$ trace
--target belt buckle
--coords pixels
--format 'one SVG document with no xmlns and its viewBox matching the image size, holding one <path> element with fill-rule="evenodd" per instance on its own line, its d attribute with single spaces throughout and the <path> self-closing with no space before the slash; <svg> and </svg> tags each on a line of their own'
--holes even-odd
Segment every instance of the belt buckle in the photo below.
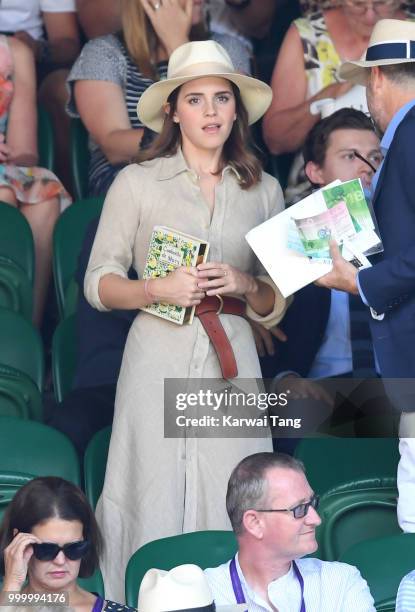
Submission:
<svg viewBox="0 0 415 612">
<path fill-rule="evenodd" d="M 219 307 L 217 311 L 216 310 L 216 315 L 218 315 L 222 312 L 224 304 L 223 298 L 219 295 L 216 295 L 219 301 Z"/>
</svg>

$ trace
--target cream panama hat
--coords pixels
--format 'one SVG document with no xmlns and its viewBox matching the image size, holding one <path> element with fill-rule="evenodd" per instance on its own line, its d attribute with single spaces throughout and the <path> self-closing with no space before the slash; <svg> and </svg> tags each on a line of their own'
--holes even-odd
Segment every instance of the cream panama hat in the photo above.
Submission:
<svg viewBox="0 0 415 612">
<path fill-rule="evenodd" d="M 383 66 L 404 63 L 415 62 L 415 22 L 402 20 L 388 19 L 384 19 L 377 22 L 373 29 L 368 48 L 363 59 L 356 61 L 350 61 L 344 62 L 340 68 L 339 74 L 342 79 L 348 80 L 362 85 L 366 85 L 369 69 L 374 66 Z"/>
<path fill-rule="evenodd" d="M 212 76 L 222 77 L 232 82 L 238 87 L 243 102 L 248 113 L 249 125 L 255 122 L 267 111 L 272 99 L 272 91 L 270 87 L 260 80 L 237 73 L 228 54 L 224 48 L 216 42 L 210 40 L 185 43 L 179 47 L 171 54 L 168 66 L 167 79 L 154 83 L 142 95 L 137 106 L 137 114 L 142 123 L 156 132 L 161 132 L 165 116 L 164 106 L 170 94 L 178 87 L 188 81 L 203 77 Z"/>
<path fill-rule="evenodd" d="M 202 569 L 196 565 L 190 564 L 184 564 L 176 567 L 169 571 L 154 569 L 148 570 L 144 576 L 140 587 L 138 599 L 138 612 L 241 612 L 247 608 L 246 604 L 226 606 L 215 606 L 210 588 L 206 577 Z"/>
</svg>

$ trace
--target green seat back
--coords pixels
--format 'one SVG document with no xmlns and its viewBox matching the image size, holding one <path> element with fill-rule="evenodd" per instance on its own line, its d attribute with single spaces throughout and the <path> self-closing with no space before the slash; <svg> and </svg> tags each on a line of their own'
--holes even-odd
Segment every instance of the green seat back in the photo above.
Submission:
<svg viewBox="0 0 415 612">
<path fill-rule="evenodd" d="M 100 215 L 104 198 L 93 198 L 75 202 L 62 213 L 55 227 L 53 242 L 53 271 L 59 311 L 62 318 L 73 313 L 76 306 L 77 292 L 77 286 L 74 280 L 74 276 L 77 268 L 78 257 L 81 249 L 85 233 L 90 222 Z M 68 300 L 72 306 L 68 308 Z"/>
<path fill-rule="evenodd" d="M 71 481 L 80 486 L 80 470 L 78 458 L 74 447 L 69 439 L 62 433 L 42 423 L 9 417 L 0 417 L 0 471 L 4 470 L 18 472 L 30 473 L 36 476 L 59 476 Z"/>
<path fill-rule="evenodd" d="M 95 593 L 101 596 L 101 597 L 105 597 L 105 593 L 103 580 L 102 575 L 99 569 L 97 569 L 94 574 L 90 577 L 86 578 L 78 578 L 77 582 L 80 587 L 90 592 Z"/>
<path fill-rule="evenodd" d="M 39 166 L 53 171 L 55 158 L 53 130 L 51 120 L 47 112 L 42 106 L 38 106 L 38 142 L 39 162 Z"/>
<path fill-rule="evenodd" d="M 43 409 L 41 393 L 32 379 L 22 372 L 13 368 L 0 364 L 0 415 L 42 421 L 43 419 Z"/>
<path fill-rule="evenodd" d="M 394 611 L 396 596 L 400 581 L 405 575 L 414 569 L 415 534 L 403 534 L 399 534 L 360 542 L 348 550 L 340 557 L 340 561 L 356 566 L 367 581 L 374 599 L 376 607 L 379 612 Z"/>
<path fill-rule="evenodd" d="M 0 523 L 1 523 L 5 510 L 19 488 L 34 478 L 34 476 L 30 474 L 0 470 Z"/>
<path fill-rule="evenodd" d="M 381 536 L 392 535 L 400 533 L 396 515 L 397 495 L 396 478 L 373 478 L 364 480 L 345 483 L 329 491 L 322 496 L 319 511 L 322 523 L 317 530 L 317 537 L 319 544 L 318 552 L 323 560 L 332 561 L 336 560 L 349 548 L 361 541 Z"/>
<path fill-rule="evenodd" d="M 32 283 L 24 270 L 12 260 L 0 255 L 0 307 L 12 310 L 21 314 L 30 321 L 32 320 L 33 296 L 33 290 Z"/>
<path fill-rule="evenodd" d="M 235 553 L 237 549 L 237 544 L 233 531 L 201 531 L 160 539 L 149 543 L 143 546 L 130 558 L 126 572 L 125 592 L 127 605 L 137 607 L 138 592 L 143 577 L 148 569 L 155 568 L 169 570 L 178 565 L 187 563 L 196 564 L 203 569 L 217 566 L 229 560 Z"/>
<path fill-rule="evenodd" d="M 33 238 L 30 226 L 25 218 L 18 209 L 0 201 L 0 255 L 12 261 L 20 267 L 27 275 L 33 285 L 34 276 L 34 247 Z"/>
<path fill-rule="evenodd" d="M 43 391 L 44 369 L 44 357 L 42 341 L 39 333 L 35 327 L 26 319 L 19 314 L 0 307 L 0 363 L 7 366 L 20 370 L 34 381 L 41 392 Z"/>
<path fill-rule="evenodd" d="M 73 315 L 68 318 L 61 321 L 55 330 L 52 342 L 52 369 L 55 397 L 58 402 L 62 402 L 68 392 L 71 390 L 76 366 L 76 351 L 75 316 Z"/>
<path fill-rule="evenodd" d="M 71 163 L 75 196 L 77 201 L 88 197 L 88 173 L 90 158 L 90 154 L 88 144 L 88 133 L 80 119 L 72 119 L 70 129 L 71 151 Z"/>
<path fill-rule="evenodd" d="M 106 466 L 111 434 L 111 427 L 109 426 L 96 433 L 90 441 L 85 452 L 84 459 L 84 469 L 85 489 L 86 495 L 92 507 L 95 508 L 103 487 L 105 476 Z"/>
<path fill-rule="evenodd" d="M 332 488 L 344 482 L 361 479 L 381 477 L 395 477 L 399 459 L 398 442 L 397 438 L 342 438 L 326 437 L 303 439 L 296 448 L 295 456 L 304 462 L 306 468 L 308 480 L 315 491 L 321 495 Z"/>
</svg>

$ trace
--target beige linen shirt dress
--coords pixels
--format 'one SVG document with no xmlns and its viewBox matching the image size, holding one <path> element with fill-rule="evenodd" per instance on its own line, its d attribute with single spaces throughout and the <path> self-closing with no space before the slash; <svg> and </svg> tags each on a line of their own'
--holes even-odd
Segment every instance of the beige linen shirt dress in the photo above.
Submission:
<svg viewBox="0 0 415 612">
<path fill-rule="evenodd" d="M 186 437 L 164 439 L 164 378 L 222 378 L 216 353 L 197 317 L 191 325 L 180 326 L 141 311 L 134 320 L 127 339 L 117 389 L 113 428 L 104 487 L 97 508 L 97 518 L 104 534 L 105 547 L 102 568 L 107 597 L 120 602 L 124 601 L 124 574 L 130 556 L 148 541 L 189 531 L 230 528 L 225 506 L 226 487 L 230 472 L 240 460 L 251 453 L 272 450 L 271 437 L 206 439 Z M 106 310 L 99 297 L 99 281 L 105 274 L 114 273 L 126 278 L 131 264 L 142 277 L 152 230 L 157 225 L 163 225 L 208 241 L 210 245 L 209 261 L 225 262 L 254 275 L 262 274 L 263 270 L 244 237 L 249 230 L 282 210 L 284 206 L 281 188 L 274 178 L 264 172 L 261 183 L 246 191 L 239 187 L 235 170 L 229 166 L 223 170 L 221 180 L 216 187 L 214 212 L 211 219 L 209 208 L 201 193 L 195 173 L 189 169 L 180 149 L 175 156 L 129 166 L 119 173 L 107 195 L 85 278 L 85 294 L 90 304 L 100 310 Z M 233 347 L 238 367 L 238 378 L 261 378 L 259 363 L 250 324 L 242 317 L 221 314 L 220 319 Z M 276 297 L 274 311 L 264 319 L 250 311 L 252 316 L 270 326 L 276 324 L 285 312 L 286 303 L 275 287 Z"/>
</svg>

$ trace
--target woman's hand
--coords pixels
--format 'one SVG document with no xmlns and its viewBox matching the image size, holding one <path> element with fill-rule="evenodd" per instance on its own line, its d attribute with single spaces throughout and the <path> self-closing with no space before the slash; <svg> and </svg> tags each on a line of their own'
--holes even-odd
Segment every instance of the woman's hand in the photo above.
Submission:
<svg viewBox="0 0 415 612">
<path fill-rule="evenodd" d="M 178 0 L 141 0 L 142 5 L 160 41 L 165 48 L 169 56 L 177 47 L 189 41 L 189 34 L 192 24 L 193 0 L 185 0 L 183 8 Z"/>
<path fill-rule="evenodd" d="M 184 267 L 182 266 L 173 271 L 167 277 L 151 279 L 148 284 L 148 289 L 158 302 L 165 302 L 186 307 L 198 305 L 205 296 L 205 293 L 198 286 L 198 281 L 199 275 L 197 269 L 193 267 Z"/>
<path fill-rule="evenodd" d="M 4 550 L 4 556 L 5 574 L 3 586 L 3 590 L 8 591 L 20 591 L 26 580 L 29 561 L 33 554 L 32 543 L 42 543 L 34 534 L 20 532 L 16 535 L 8 546 Z"/>
<path fill-rule="evenodd" d="M 197 269 L 199 272 L 199 281 L 198 285 L 200 289 L 206 291 L 207 296 L 233 294 L 240 295 L 255 294 L 258 290 L 258 285 L 256 280 L 250 275 L 242 272 L 230 265 L 216 262 L 208 262 L 197 265 Z"/>
</svg>

